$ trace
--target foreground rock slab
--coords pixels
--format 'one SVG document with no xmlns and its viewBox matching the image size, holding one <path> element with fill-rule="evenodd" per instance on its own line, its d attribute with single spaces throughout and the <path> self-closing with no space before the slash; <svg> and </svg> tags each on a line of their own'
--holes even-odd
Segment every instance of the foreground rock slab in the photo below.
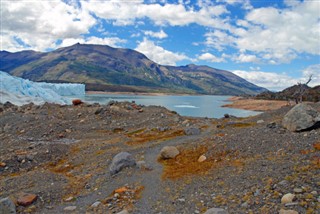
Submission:
<svg viewBox="0 0 320 214">
<path fill-rule="evenodd" d="M 126 152 L 120 152 L 114 157 L 110 166 L 110 174 L 113 175 L 121 171 L 123 168 L 127 167 L 131 167 L 136 165 L 136 162 L 130 153 Z"/>
<path fill-rule="evenodd" d="M 306 104 L 302 103 L 300 103 L 291 109 L 284 117 L 282 123 L 283 127 L 284 127 L 289 130 L 295 132 L 304 130 L 310 128 L 316 124 L 318 122 L 320 122 L 320 113 L 310 106 Z"/>
</svg>

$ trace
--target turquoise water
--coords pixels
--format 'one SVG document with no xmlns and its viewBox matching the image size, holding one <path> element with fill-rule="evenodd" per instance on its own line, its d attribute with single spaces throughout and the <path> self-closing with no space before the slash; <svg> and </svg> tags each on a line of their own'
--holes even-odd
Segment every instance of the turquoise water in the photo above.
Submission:
<svg viewBox="0 0 320 214">
<path fill-rule="evenodd" d="M 138 104 L 149 106 L 150 105 L 163 106 L 170 110 L 175 111 L 181 115 L 186 116 L 198 117 L 219 118 L 223 117 L 224 114 L 228 114 L 233 115 L 239 117 L 244 117 L 256 115 L 260 113 L 260 112 L 227 108 L 222 108 L 221 106 L 229 102 L 226 100 L 231 96 L 213 96 L 209 95 L 197 96 L 182 95 L 184 96 L 172 95 L 153 96 L 145 95 L 132 95 L 100 94 L 88 94 L 83 97 L 78 97 L 88 103 L 94 103 L 107 104 L 110 100 L 119 101 L 134 101 Z"/>
</svg>

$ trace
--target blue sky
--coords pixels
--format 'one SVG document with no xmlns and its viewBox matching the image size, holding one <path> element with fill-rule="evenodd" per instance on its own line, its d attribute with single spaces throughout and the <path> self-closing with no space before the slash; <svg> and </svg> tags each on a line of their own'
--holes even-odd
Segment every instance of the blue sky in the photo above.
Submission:
<svg viewBox="0 0 320 214">
<path fill-rule="evenodd" d="M 312 73 L 313 79 L 310 85 L 320 85 L 320 0 L 217 0 L 213 1 L 203 0 L 192 1 L 172 0 L 146 0 L 117 0 L 103 1 L 91 0 L 81 1 L 75 0 L 25 1 L 21 0 L 13 1 L 1 0 L 1 49 L 13 52 L 28 49 L 40 51 L 48 51 L 58 48 L 72 45 L 76 42 L 90 44 L 103 44 L 117 47 L 134 49 L 144 54 L 152 60 L 160 64 L 171 65 L 182 65 L 191 64 L 206 65 L 216 68 L 228 70 L 256 84 L 272 90 L 279 90 L 300 82 L 304 82 Z"/>
</svg>

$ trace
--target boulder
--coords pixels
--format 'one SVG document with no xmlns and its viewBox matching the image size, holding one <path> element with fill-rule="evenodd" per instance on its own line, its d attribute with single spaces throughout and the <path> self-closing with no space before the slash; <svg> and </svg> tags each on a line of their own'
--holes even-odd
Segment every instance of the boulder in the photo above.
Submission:
<svg viewBox="0 0 320 214">
<path fill-rule="evenodd" d="M 184 131 L 186 135 L 199 135 L 201 131 L 200 130 L 200 129 L 195 127 L 191 127 L 184 130 Z"/>
<path fill-rule="evenodd" d="M 126 152 L 120 152 L 114 157 L 110 166 L 110 174 L 113 175 L 117 173 L 123 169 L 123 168 L 128 167 L 135 166 L 136 164 L 136 162 L 130 153 Z"/>
<path fill-rule="evenodd" d="M 173 146 L 166 146 L 162 148 L 160 152 L 160 157 L 163 159 L 171 159 L 176 157 L 176 156 L 180 154 L 179 150 L 175 147 Z"/>
<path fill-rule="evenodd" d="M 210 208 L 212 209 L 208 209 L 204 214 L 228 214 L 228 212 L 221 208 Z"/>
<path fill-rule="evenodd" d="M 7 214 L 15 214 L 16 212 L 16 207 L 14 203 L 11 199 L 7 197 L 8 198 L 4 198 L 0 199 L 0 213 Z"/>
<path fill-rule="evenodd" d="M 295 132 L 304 130 L 310 128 L 316 124 L 318 122 L 320 122 L 320 113 L 309 105 L 302 103 L 300 103 L 291 109 L 284 117 L 282 121 L 282 125 L 287 129 Z"/>
</svg>

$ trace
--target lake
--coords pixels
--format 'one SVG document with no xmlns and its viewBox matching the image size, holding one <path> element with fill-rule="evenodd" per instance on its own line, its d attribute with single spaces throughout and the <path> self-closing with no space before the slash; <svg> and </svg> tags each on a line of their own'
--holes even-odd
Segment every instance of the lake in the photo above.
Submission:
<svg viewBox="0 0 320 214">
<path fill-rule="evenodd" d="M 107 104 L 110 100 L 119 101 L 134 101 L 138 104 L 148 106 L 150 105 L 163 106 L 170 110 L 175 111 L 179 114 L 184 116 L 201 117 L 216 118 L 220 118 L 227 114 L 233 115 L 239 117 L 244 117 L 256 115 L 262 112 L 260 112 L 220 107 L 223 105 L 229 103 L 228 99 L 231 96 L 223 96 L 201 95 L 197 96 L 185 95 L 167 95 L 153 96 L 149 95 L 115 94 L 87 94 L 83 97 L 77 97 L 84 101 L 90 103 L 94 103 Z"/>
</svg>

